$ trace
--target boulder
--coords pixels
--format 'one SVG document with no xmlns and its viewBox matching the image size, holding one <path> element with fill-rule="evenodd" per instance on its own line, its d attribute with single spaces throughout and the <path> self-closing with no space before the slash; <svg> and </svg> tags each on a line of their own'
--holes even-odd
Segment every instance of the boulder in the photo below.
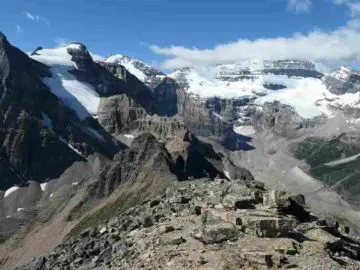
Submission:
<svg viewBox="0 0 360 270">
<path fill-rule="evenodd" d="M 202 216 L 202 224 L 199 228 L 195 229 L 192 235 L 195 238 L 199 240 L 205 244 L 214 244 L 224 242 L 224 241 L 235 240 L 237 239 L 240 233 L 239 231 L 232 223 L 225 221 L 209 212 L 205 212 Z"/>
<path fill-rule="evenodd" d="M 249 229 L 248 231 L 253 233 L 259 237 L 282 237 L 287 236 L 289 232 L 290 232 L 294 229 L 296 225 L 296 221 L 293 219 L 274 217 L 249 217 L 245 220 L 241 219 L 241 224 Z"/>
<path fill-rule="evenodd" d="M 223 200 L 222 203 L 225 208 L 228 209 L 234 210 L 239 209 L 254 209 L 255 207 L 253 198 L 250 196 L 244 196 L 238 197 L 231 195 L 226 195 Z"/>
</svg>

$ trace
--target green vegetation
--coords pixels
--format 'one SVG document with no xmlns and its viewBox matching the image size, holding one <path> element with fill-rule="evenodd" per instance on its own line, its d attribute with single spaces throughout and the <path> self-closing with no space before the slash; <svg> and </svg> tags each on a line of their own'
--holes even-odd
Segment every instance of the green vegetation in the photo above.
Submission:
<svg viewBox="0 0 360 270">
<path fill-rule="evenodd" d="M 351 137 L 346 135 L 342 135 L 329 140 L 326 140 L 322 138 L 310 137 L 299 143 L 292 145 L 291 148 L 293 153 L 296 158 L 306 161 L 310 166 L 309 172 L 311 176 L 330 186 L 335 186 L 344 190 L 347 195 L 355 196 L 360 194 L 360 158 L 343 163 L 341 163 L 332 166 L 326 165 L 326 163 L 353 156 L 360 153 L 360 139 Z"/>
<path fill-rule="evenodd" d="M 360 153 L 360 140 L 356 143 L 352 142 L 348 142 L 341 136 L 328 140 L 320 138 L 312 137 L 307 138 L 303 141 L 293 146 L 293 152 L 295 157 L 299 159 L 304 160 L 312 167 L 314 167 L 339 159 L 344 158 L 355 155 Z"/>
</svg>

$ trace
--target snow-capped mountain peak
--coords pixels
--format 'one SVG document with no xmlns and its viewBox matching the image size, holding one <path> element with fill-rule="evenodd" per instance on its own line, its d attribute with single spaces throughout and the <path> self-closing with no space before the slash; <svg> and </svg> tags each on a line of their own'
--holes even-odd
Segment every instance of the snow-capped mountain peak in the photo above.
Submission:
<svg viewBox="0 0 360 270">
<path fill-rule="evenodd" d="M 131 73 L 138 78 L 141 82 L 146 82 L 150 81 L 152 77 L 160 76 L 164 76 L 165 74 L 149 65 L 137 59 L 126 56 L 119 54 L 114 54 L 105 59 L 104 62 L 108 63 L 119 64 L 123 66 Z"/>
<path fill-rule="evenodd" d="M 79 81 L 70 71 L 78 68 L 77 64 L 73 61 L 73 53 L 82 53 L 80 52 L 88 53 L 86 48 L 84 45 L 77 43 L 73 43 L 63 47 L 51 49 L 46 49 L 40 48 L 31 54 L 31 58 L 49 66 L 53 77 L 47 78 L 43 78 L 44 82 L 54 94 L 63 100 L 63 102 L 73 109 L 81 120 L 96 114 L 100 101 L 100 97 L 92 86 L 84 82 Z"/>
</svg>

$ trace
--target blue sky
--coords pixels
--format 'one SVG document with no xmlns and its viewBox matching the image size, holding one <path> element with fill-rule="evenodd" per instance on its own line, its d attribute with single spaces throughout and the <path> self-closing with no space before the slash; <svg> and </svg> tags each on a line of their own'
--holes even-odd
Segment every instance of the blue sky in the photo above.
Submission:
<svg viewBox="0 0 360 270">
<path fill-rule="evenodd" d="M 222 53 L 217 52 L 216 48 L 224 46 L 226 51 L 232 50 L 235 58 L 239 56 L 236 47 L 225 47 L 236 45 L 239 40 L 253 42 L 260 39 L 269 40 L 280 37 L 293 38 L 295 33 L 301 33 L 306 38 L 312 32 L 331 34 L 341 27 L 347 26 L 354 17 L 354 6 L 358 1 L 350 0 L 206 0 L 59 0 L 3 0 L 1 4 L 0 17 L 0 31 L 4 32 L 13 44 L 25 51 L 30 51 L 38 46 L 54 47 L 63 41 L 81 41 L 94 53 L 105 56 L 115 53 L 119 53 L 136 57 L 148 62 L 157 64 L 161 62 L 168 68 L 187 63 L 210 61 L 226 62 L 234 56 L 229 54 L 223 59 Z M 357 61 L 357 55 L 353 46 L 348 54 L 339 56 L 336 60 Z M 269 42 L 269 55 L 278 43 Z M 242 44 L 239 48 L 243 55 L 248 53 Z M 267 47 L 260 47 L 261 52 L 267 51 Z M 329 55 L 334 55 L 332 50 Z M 303 53 L 297 53 L 302 57 Z"/>
</svg>

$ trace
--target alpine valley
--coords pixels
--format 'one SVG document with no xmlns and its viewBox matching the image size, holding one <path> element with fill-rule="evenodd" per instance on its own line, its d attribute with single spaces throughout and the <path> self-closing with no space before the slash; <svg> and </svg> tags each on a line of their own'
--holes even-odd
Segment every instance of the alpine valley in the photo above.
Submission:
<svg viewBox="0 0 360 270">
<path fill-rule="evenodd" d="M 176 69 L 167 74 L 135 58 L 116 54 L 96 61 L 83 43 L 72 43 L 62 47 L 50 49 L 39 47 L 30 53 L 24 53 L 9 42 L 4 34 L 0 34 L 0 269 L 269 269 L 360 269 L 360 169 L 360 73 L 345 67 L 333 70 L 309 61 L 290 59 L 267 61 L 252 59 L 238 63 Z"/>
</svg>

